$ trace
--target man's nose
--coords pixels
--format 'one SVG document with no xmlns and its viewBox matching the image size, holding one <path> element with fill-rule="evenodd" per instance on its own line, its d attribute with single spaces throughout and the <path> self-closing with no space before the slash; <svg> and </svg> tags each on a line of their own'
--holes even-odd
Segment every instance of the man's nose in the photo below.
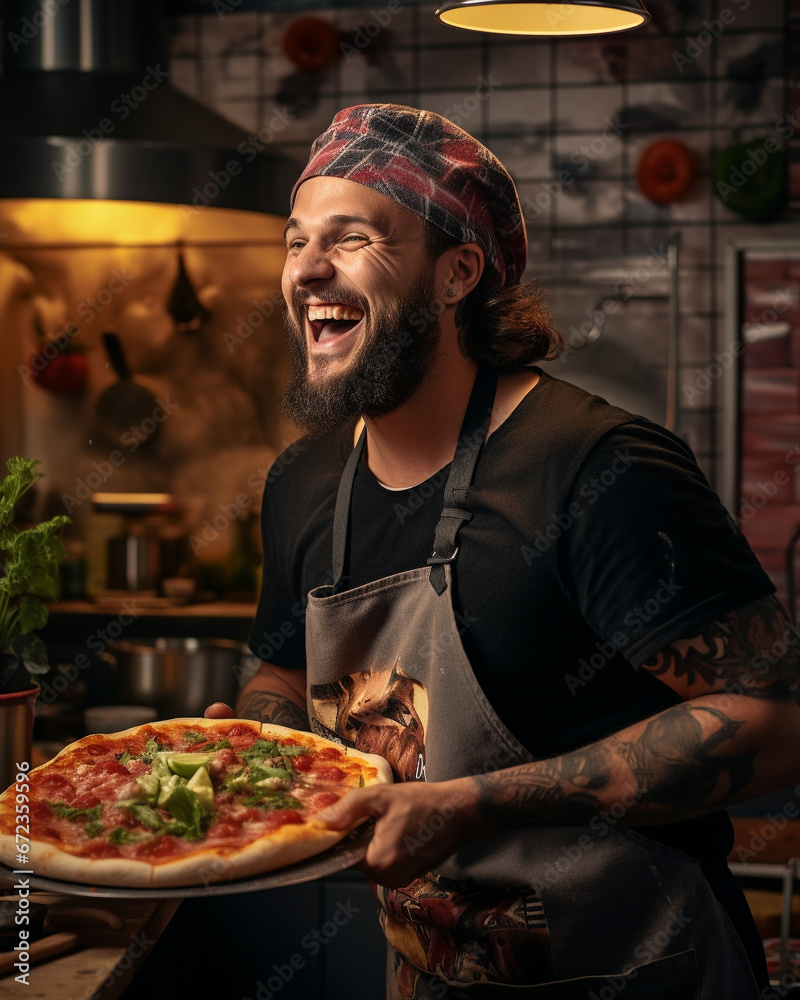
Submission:
<svg viewBox="0 0 800 1000">
<path fill-rule="evenodd" d="M 302 249 L 297 257 L 289 261 L 287 265 L 287 272 L 290 279 L 293 284 L 300 287 L 321 280 L 330 280 L 334 274 L 333 264 L 329 256 L 320 248 L 308 244 Z"/>
</svg>

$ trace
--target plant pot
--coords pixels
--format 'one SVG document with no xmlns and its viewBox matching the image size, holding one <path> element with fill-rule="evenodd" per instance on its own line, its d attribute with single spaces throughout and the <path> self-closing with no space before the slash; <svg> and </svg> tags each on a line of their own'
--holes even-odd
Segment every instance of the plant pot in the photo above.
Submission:
<svg viewBox="0 0 800 1000">
<path fill-rule="evenodd" d="M 31 763 L 32 739 L 35 701 L 40 689 L 35 687 L 24 691 L 0 694 L 0 790 L 4 790 L 15 781 L 21 763 Z"/>
</svg>

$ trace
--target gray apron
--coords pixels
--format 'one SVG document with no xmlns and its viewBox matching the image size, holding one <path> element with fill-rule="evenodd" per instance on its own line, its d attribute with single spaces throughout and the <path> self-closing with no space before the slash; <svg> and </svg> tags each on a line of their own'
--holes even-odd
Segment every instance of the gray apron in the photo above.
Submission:
<svg viewBox="0 0 800 1000">
<path fill-rule="evenodd" d="M 620 827 L 612 820 L 584 827 L 515 829 L 470 844 L 402 889 L 375 887 L 389 949 L 388 997 L 395 998 L 478 998 L 525 997 L 565 1000 L 639 1000 L 747 1000 L 759 994 L 741 942 L 693 858 Z M 309 712 L 316 733 L 387 758 L 398 781 L 442 781 L 529 763 L 533 758 L 502 723 L 482 692 L 462 646 L 460 634 L 468 624 L 455 616 L 451 598 L 451 567 L 458 554 L 458 528 L 470 518 L 467 495 L 488 426 L 496 383 L 494 374 L 479 371 L 445 490 L 445 499 L 429 565 L 340 592 L 338 586 L 345 565 L 351 492 L 364 434 L 347 462 L 340 484 L 334 521 L 334 585 L 317 588 L 309 596 L 306 625 Z M 436 835 L 449 818 L 435 813 L 427 824 L 405 839 L 409 850 Z"/>
</svg>

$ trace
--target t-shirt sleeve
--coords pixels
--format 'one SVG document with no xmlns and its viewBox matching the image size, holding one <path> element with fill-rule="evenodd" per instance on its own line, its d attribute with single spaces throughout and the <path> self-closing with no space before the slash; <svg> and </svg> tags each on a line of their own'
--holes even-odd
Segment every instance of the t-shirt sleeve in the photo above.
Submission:
<svg viewBox="0 0 800 1000">
<path fill-rule="evenodd" d="M 775 590 L 734 521 L 706 481 L 688 447 L 673 434 L 645 420 L 635 420 L 608 432 L 586 457 L 574 481 L 561 516 L 565 526 L 555 554 L 559 578 L 566 593 L 598 636 L 610 643 L 636 667 L 676 639 L 698 633 L 706 623 Z"/>
<path fill-rule="evenodd" d="M 263 568 L 261 588 L 256 614 L 248 638 L 248 644 L 253 653 L 262 660 L 277 666 L 299 669 L 305 668 L 305 653 L 304 630 L 305 609 L 291 583 L 287 547 L 288 530 L 279 517 L 282 506 L 273 496 L 268 476 L 261 514 L 261 530 L 263 553 Z"/>
</svg>

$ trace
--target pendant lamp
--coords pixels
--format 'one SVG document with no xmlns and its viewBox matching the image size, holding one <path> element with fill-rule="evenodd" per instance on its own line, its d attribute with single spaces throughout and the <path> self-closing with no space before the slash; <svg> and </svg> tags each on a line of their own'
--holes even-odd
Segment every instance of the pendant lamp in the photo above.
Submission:
<svg viewBox="0 0 800 1000">
<path fill-rule="evenodd" d="M 549 36 L 587 35 L 625 30 L 645 24 L 651 18 L 639 0 L 573 0 L 569 2 L 542 2 L 538 0 L 445 0 L 434 14 L 439 21 L 452 26 L 485 32 Z"/>
</svg>

